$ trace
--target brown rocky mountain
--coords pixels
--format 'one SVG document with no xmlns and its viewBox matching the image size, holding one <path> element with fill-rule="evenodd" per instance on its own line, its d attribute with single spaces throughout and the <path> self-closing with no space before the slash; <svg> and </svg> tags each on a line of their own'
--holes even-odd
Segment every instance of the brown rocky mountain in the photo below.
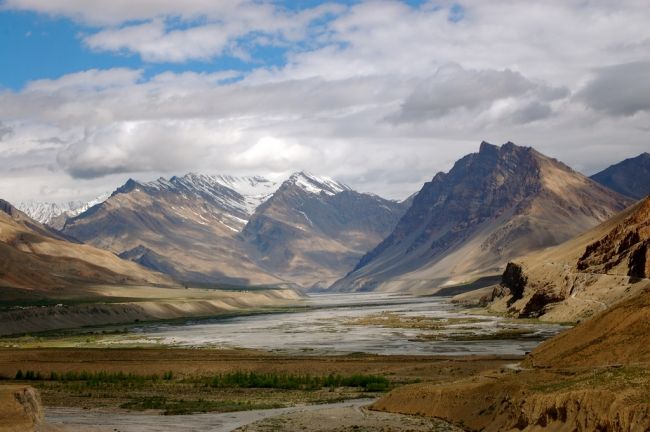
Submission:
<svg viewBox="0 0 650 432">
<path fill-rule="evenodd" d="M 325 288 L 352 269 L 364 253 L 378 244 L 392 229 L 405 210 L 406 205 L 384 199 L 374 195 L 355 192 L 345 185 L 324 177 L 318 177 L 302 172 L 293 175 L 283 183 L 276 193 L 256 210 L 242 232 L 242 237 L 249 247 L 251 257 L 267 270 L 306 287 Z"/>
<path fill-rule="evenodd" d="M 103 202 L 67 222 L 62 232 L 80 240 L 115 253 L 184 282 L 247 285 L 295 285 L 310 286 L 322 280 L 331 282 L 349 272 L 361 255 L 387 235 L 403 212 L 402 205 L 372 195 L 360 194 L 333 180 L 299 173 L 280 185 L 259 177 L 236 178 L 224 176 L 189 175 L 145 183 L 130 180 Z"/>
<path fill-rule="evenodd" d="M 339 290 L 410 290 L 430 291 L 444 284 L 462 283 L 482 276 L 500 274 L 509 260 L 542 248 L 558 244 L 602 222 L 631 204 L 630 200 L 604 187 L 561 163 L 530 148 L 507 143 L 499 147 L 483 142 L 478 152 L 461 158 L 448 173 L 438 173 L 431 182 L 426 183 L 414 199 L 412 205 L 389 236 L 374 249 L 364 256 L 353 271 L 332 287 Z"/>
<path fill-rule="evenodd" d="M 17 299 L 22 300 L 33 298 L 83 295 L 87 287 L 98 285 L 147 285 L 174 286 L 173 282 L 166 276 L 149 270 L 134 263 L 124 260 L 109 252 L 91 246 L 73 242 L 68 238 L 33 220 L 7 202 L 0 199 L 0 292 L 2 300 Z"/>
<path fill-rule="evenodd" d="M 584 318 L 606 309 L 615 303 L 638 294 L 642 290 L 650 287 L 650 198 L 646 198 L 613 218 L 573 239 L 555 247 L 529 255 L 508 264 L 500 286 L 493 291 L 491 309 L 526 317 L 535 316 L 546 320 L 563 321 L 572 321 Z"/>
<path fill-rule="evenodd" d="M 638 200 L 645 197 L 650 194 L 650 153 L 645 152 L 636 157 L 627 159 L 617 164 L 613 165 L 590 177 L 601 184 L 615 191 Z"/>
<path fill-rule="evenodd" d="M 244 251 L 238 236 L 254 208 L 278 187 L 274 183 L 259 177 L 236 178 L 232 177 L 189 174 L 182 177 L 163 178 L 147 183 L 130 180 L 104 201 L 78 216 L 67 221 L 62 232 L 80 240 L 115 253 L 148 267 L 167 274 L 177 280 L 195 283 L 218 283 L 252 285 L 282 285 L 285 281 L 263 270 Z"/>
</svg>

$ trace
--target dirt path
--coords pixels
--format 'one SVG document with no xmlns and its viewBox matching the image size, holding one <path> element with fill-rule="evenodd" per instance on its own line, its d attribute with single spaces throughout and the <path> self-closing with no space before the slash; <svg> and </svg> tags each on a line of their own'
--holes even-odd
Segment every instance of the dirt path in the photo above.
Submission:
<svg viewBox="0 0 650 432">
<path fill-rule="evenodd" d="M 363 406 L 345 406 L 325 407 L 319 410 L 307 411 L 295 411 L 261 420 L 239 428 L 237 432 L 302 432 L 306 431 L 317 432 L 334 432 L 353 431 L 376 432 L 397 431 L 420 432 L 456 432 L 461 430 L 441 420 L 417 416 L 411 416 L 366 410 Z"/>
<path fill-rule="evenodd" d="M 227 413 L 216 413 L 170 416 L 163 416 L 156 413 L 136 413 L 120 411 L 111 411 L 95 409 L 88 410 L 77 408 L 47 408 L 45 416 L 47 426 L 40 432 L 188 432 L 200 431 L 221 432 L 232 431 L 243 426 L 272 417 L 287 415 L 295 415 L 309 417 L 313 412 L 334 409 L 344 409 L 360 412 L 359 408 L 374 402 L 374 399 L 358 399 L 350 401 L 328 404 L 303 406 L 275 409 L 246 411 Z"/>
</svg>

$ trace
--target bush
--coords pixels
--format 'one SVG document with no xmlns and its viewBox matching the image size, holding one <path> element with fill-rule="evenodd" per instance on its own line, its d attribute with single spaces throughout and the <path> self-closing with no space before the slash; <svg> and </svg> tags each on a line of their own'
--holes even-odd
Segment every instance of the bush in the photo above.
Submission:
<svg viewBox="0 0 650 432">
<path fill-rule="evenodd" d="M 360 387 L 367 391 L 382 391 L 388 388 L 389 382 L 385 377 L 372 375 L 355 375 L 344 377 L 340 375 L 331 374 L 327 376 L 313 376 L 309 374 L 300 375 L 290 374 L 244 372 L 239 371 L 237 372 L 217 375 L 208 380 L 208 386 L 222 388 L 227 387 L 250 388 L 269 388 L 295 390 L 313 390 L 328 387 L 332 388 L 343 387 Z"/>
</svg>

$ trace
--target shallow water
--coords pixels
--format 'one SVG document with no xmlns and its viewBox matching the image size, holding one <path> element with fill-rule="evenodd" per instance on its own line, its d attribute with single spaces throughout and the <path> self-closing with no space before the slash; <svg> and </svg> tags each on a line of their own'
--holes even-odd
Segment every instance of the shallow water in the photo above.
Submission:
<svg viewBox="0 0 650 432">
<path fill-rule="evenodd" d="M 266 314 L 187 323 L 180 325 L 147 325 L 135 330 L 142 340 L 182 346 L 239 347 L 306 355 L 338 354 L 360 352 L 379 354 L 431 355 L 486 355 L 490 354 L 507 355 L 522 355 L 531 350 L 542 340 L 562 330 L 562 326 L 550 324 L 512 323 L 499 317 L 470 315 L 444 297 L 415 298 L 385 294 L 329 294 L 309 296 L 308 303 L 311 309 L 299 312 Z M 451 338 L 447 340 L 417 340 L 423 336 L 432 335 L 432 330 L 417 329 L 389 328 L 372 325 L 353 325 L 349 321 L 383 311 L 391 312 L 399 315 L 463 320 L 480 318 L 481 322 L 463 322 L 446 326 L 439 334 Z M 460 341 L 458 335 L 492 334 L 505 329 L 527 329 L 528 337 L 509 340 L 490 340 Z"/>
</svg>

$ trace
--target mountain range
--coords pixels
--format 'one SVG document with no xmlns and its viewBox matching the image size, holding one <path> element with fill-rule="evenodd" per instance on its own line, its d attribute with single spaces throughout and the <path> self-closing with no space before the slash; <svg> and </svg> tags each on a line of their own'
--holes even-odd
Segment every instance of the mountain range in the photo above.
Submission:
<svg viewBox="0 0 650 432">
<path fill-rule="evenodd" d="M 74 217 L 84 212 L 90 208 L 106 200 L 110 195 L 110 193 L 104 193 L 89 201 L 70 201 L 62 203 L 48 202 L 42 202 L 33 200 L 20 202 L 16 205 L 17 209 L 23 212 L 30 217 L 35 220 L 58 230 L 62 229 L 67 219 Z"/>
<path fill-rule="evenodd" d="M 389 233 L 405 209 L 403 205 L 372 195 L 359 193 L 334 180 L 300 172 L 279 184 L 261 177 L 228 177 L 191 174 L 144 183 L 130 180 L 103 202 L 68 220 L 61 231 L 65 234 L 186 282 L 208 284 L 325 286 L 345 274 L 363 254 Z"/>
<path fill-rule="evenodd" d="M 508 261 L 548 246 L 556 245 L 613 216 L 645 193 L 650 176 L 635 175 L 650 170 L 650 159 L 646 153 L 610 167 L 588 179 L 565 165 L 534 150 L 509 143 L 499 147 L 483 141 L 478 152 L 461 158 L 448 173 L 440 173 L 404 202 L 391 201 L 372 194 L 360 193 L 337 181 L 300 172 L 279 183 L 259 176 L 243 177 L 191 174 L 148 182 L 129 180 L 114 192 L 87 203 L 71 203 L 61 206 L 31 202 L 21 204 L 31 216 L 69 237 L 105 250 L 186 283 L 283 286 L 338 290 L 431 290 L 439 286 L 468 282 L 481 277 L 500 274 Z"/>
</svg>

